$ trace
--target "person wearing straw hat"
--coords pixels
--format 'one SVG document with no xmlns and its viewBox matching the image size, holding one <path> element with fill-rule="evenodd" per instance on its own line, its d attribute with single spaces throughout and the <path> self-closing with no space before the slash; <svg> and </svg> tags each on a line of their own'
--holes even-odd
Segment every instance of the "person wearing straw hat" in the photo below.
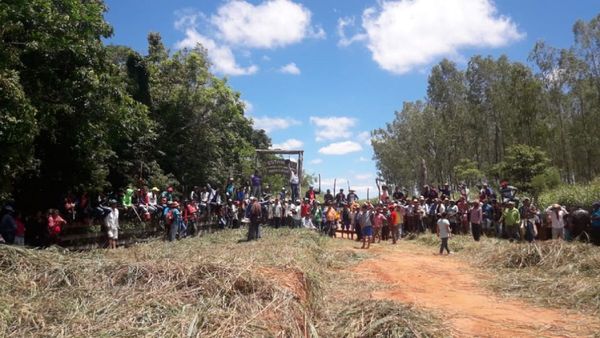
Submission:
<svg viewBox="0 0 600 338">
<path fill-rule="evenodd" d="M 564 232 L 565 222 L 564 218 L 568 215 L 568 213 L 565 208 L 558 204 L 554 204 L 546 209 L 546 213 L 550 220 L 552 228 L 552 239 L 559 239 L 559 238 L 564 240 Z"/>
</svg>

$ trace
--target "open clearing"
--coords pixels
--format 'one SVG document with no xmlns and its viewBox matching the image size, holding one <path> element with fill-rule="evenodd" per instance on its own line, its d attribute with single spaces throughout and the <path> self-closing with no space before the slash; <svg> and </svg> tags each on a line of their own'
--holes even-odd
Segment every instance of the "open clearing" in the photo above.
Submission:
<svg viewBox="0 0 600 338">
<path fill-rule="evenodd" d="M 536 307 L 520 300 L 504 298 L 494 294 L 483 286 L 492 278 L 484 272 L 473 268 L 455 256 L 438 256 L 434 254 L 435 249 L 427 248 L 408 241 L 403 241 L 396 246 L 380 245 L 372 247 L 376 257 L 362 262 L 354 270 L 368 279 L 383 281 L 390 286 L 389 290 L 374 290 L 371 295 L 377 299 L 392 299 L 437 312 L 451 326 L 454 333 L 460 336 L 495 337 L 511 337 L 570 336 L 574 337 L 593 336 L 600 332 L 599 319 L 572 311 Z"/>
<path fill-rule="evenodd" d="M 504 297 L 486 285 L 492 280 L 492 273 L 474 267 L 463 259 L 468 254 L 466 250 L 448 258 L 432 254 L 435 250 L 425 242 L 404 240 L 394 246 L 389 243 L 373 245 L 370 250 L 359 250 L 358 243 L 344 239 L 332 240 L 309 231 L 294 229 L 265 229 L 261 241 L 237 242 L 246 235 L 243 230 L 231 230 L 168 244 L 159 240 L 125 249 L 67 252 L 57 248 L 32 250 L 0 245 L 0 336 L 55 337 L 87 336 L 222 337 L 493 337 L 595 336 L 600 327 L 593 308 L 593 298 L 583 307 L 561 305 L 563 309 L 534 306 L 531 301 Z"/>
</svg>

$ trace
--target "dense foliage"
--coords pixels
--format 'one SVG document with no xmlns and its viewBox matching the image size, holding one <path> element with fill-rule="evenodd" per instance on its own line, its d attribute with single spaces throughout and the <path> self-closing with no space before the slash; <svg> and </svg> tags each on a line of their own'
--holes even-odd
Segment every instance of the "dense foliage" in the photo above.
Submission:
<svg viewBox="0 0 600 338">
<path fill-rule="evenodd" d="M 149 55 L 141 55 L 125 46 L 105 46 L 101 39 L 111 36 L 113 30 L 103 17 L 105 6 L 101 0 L 33 0 L 0 2 L 0 128 L 0 200 L 12 196 L 29 208 L 53 206 L 66 191 L 94 191 L 120 188 L 129 183 L 145 182 L 151 184 L 179 183 L 183 186 L 208 182 L 224 182 L 226 176 L 246 176 L 250 174 L 254 147 L 268 147 L 271 140 L 261 131 L 255 131 L 250 120 L 244 117 L 244 108 L 238 94 L 229 87 L 226 81 L 213 75 L 203 49 L 183 50 L 170 55 L 157 33 L 149 34 Z"/>
<path fill-rule="evenodd" d="M 523 190 L 534 192 L 544 187 L 556 185 L 557 170 L 560 179 L 571 183 L 591 180 L 600 173 L 600 127 L 594 122 L 600 118 L 600 15 L 589 22 L 578 21 L 574 27 L 575 42 L 570 49 L 557 49 L 540 42 L 536 44 L 530 56 L 533 67 L 517 62 L 511 62 L 505 55 L 498 58 L 475 56 L 471 58 L 465 70 L 461 70 L 452 62 L 444 60 L 433 68 L 429 77 L 427 96 L 423 101 L 405 102 L 401 110 L 395 113 L 395 119 L 384 128 L 375 130 L 373 144 L 378 167 L 382 176 L 389 181 L 407 186 L 415 183 L 472 181 L 512 178 Z M 425 160 L 428 178 L 422 178 L 421 159 Z"/>
</svg>

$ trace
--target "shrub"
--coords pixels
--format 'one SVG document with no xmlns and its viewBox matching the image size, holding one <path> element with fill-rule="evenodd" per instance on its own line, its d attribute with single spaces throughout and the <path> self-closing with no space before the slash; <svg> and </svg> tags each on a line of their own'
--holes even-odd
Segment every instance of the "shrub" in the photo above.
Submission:
<svg viewBox="0 0 600 338">
<path fill-rule="evenodd" d="M 569 207 L 574 206 L 580 206 L 586 209 L 590 210 L 593 203 L 596 201 L 600 200 L 600 178 L 596 178 L 594 181 L 585 184 L 567 185 L 562 185 L 556 188 L 541 193 L 538 198 L 538 204 L 543 207 L 556 203 Z"/>
</svg>

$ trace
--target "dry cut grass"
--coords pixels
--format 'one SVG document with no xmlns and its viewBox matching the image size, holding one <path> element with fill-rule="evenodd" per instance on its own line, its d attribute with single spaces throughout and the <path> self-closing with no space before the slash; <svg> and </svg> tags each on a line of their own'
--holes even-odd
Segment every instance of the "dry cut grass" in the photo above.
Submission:
<svg viewBox="0 0 600 338">
<path fill-rule="evenodd" d="M 399 304 L 376 302 L 363 303 L 359 298 L 331 302 L 330 293 L 340 291 L 332 287 L 339 279 L 352 280 L 339 269 L 362 258 L 350 251 L 341 251 L 331 246 L 332 241 L 311 232 L 285 229 L 275 231 L 266 229 L 262 240 L 248 243 L 237 243 L 245 234 L 239 230 L 226 231 L 201 238 L 188 239 L 173 243 L 158 241 L 113 251 L 68 252 L 58 248 L 35 250 L 4 246 L 0 250 L 0 336 L 41 336 L 64 337 L 70 336 L 119 337 L 147 336 L 162 337 L 327 337 L 338 336 L 361 337 L 393 336 L 416 337 L 439 336 L 432 327 L 435 322 L 430 315 Z"/>
</svg>

